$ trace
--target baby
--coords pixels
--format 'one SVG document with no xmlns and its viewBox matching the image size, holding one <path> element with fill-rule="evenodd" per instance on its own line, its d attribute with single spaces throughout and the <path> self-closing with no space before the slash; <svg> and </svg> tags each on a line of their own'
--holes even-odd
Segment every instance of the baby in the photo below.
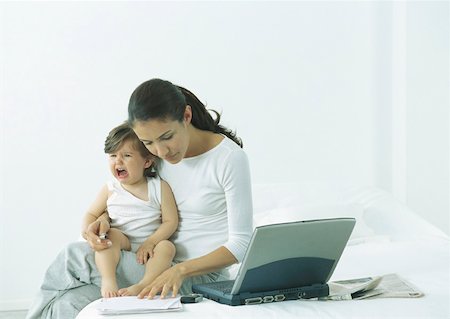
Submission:
<svg viewBox="0 0 450 319">
<path fill-rule="evenodd" d="M 175 200 L 169 185 L 158 177 L 154 170 L 156 157 L 151 154 L 137 137 L 128 124 L 124 123 L 111 131 L 105 141 L 105 151 L 109 156 L 109 165 L 111 172 L 115 179 L 104 185 L 97 197 L 88 210 L 83 219 L 83 234 L 88 226 L 107 210 L 110 220 L 110 228 L 107 234 L 108 239 L 111 243 L 109 248 L 95 252 L 95 261 L 102 278 L 101 293 L 104 298 L 121 296 L 136 295 L 146 286 L 165 270 L 169 268 L 175 253 L 175 246 L 168 240 L 178 227 L 178 214 Z M 116 280 L 116 269 L 120 256 L 120 250 L 129 250 L 136 252 L 138 264 L 146 264 L 144 276 L 141 281 L 129 287 L 119 289 Z"/>
</svg>

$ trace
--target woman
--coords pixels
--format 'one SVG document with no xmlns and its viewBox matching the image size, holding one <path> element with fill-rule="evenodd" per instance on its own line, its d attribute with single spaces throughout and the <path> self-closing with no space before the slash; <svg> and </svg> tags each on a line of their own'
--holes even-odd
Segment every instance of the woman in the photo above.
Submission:
<svg viewBox="0 0 450 319">
<path fill-rule="evenodd" d="M 153 79 L 141 84 L 132 94 L 129 104 L 129 120 L 137 136 L 152 153 L 163 159 L 158 170 L 162 179 L 166 180 L 172 188 L 179 211 L 179 228 L 171 239 L 176 247 L 175 263 L 141 291 L 138 297 L 152 297 L 159 293 L 163 296 L 190 293 L 192 284 L 214 281 L 227 275 L 224 268 L 242 259 L 249 241 L 252 229 L 252 208 L 250 174 L 246 155 L 243 151 L 241 142 L 231 131 L 219 125 L 220 115 L 214 120 L 200 101 L 190 91 L 159 79 Z M 69 245 L 57 258 L 48 270 L 39 295 L 29 313 L 27 318 L 72 318 L 86 305 L 99 297 L 99 276 L 95 269 L 91 250 L 107 249 L 108 243 L 98 237 L 99 233 L 106 232 L 109 228 L 108 218 L 103 217 L 90 225 L 86 237 L 90 247 L 77 243 Z M 117 269 L 118 285 L 124 286 L 142 276 L 143 270 L 132 253 L 123 252 Z"/>
</svg>

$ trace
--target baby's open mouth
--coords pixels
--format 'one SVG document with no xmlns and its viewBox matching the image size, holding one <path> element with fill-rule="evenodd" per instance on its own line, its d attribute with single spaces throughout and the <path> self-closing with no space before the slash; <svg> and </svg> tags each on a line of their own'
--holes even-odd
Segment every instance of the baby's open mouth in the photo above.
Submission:
<svg viewBox="0 0 450 319">
<path fill-rule="evenodd" d="M 119 177 L 123 177 L 127 175 L 127 171 L 123 169 L 116 169 L 117 174 Z"/>
</svg>

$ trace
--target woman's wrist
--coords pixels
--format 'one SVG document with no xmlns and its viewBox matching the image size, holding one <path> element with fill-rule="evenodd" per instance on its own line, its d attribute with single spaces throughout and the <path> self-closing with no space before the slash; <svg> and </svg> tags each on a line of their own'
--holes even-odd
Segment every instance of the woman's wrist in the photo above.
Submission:
<svg viewBox="0 0 450 319">
<path fill-rule="evenodd" d="M 189 275 L 189 268 L 187 264 L 187 262 L 182 262 L 180 263 L 175 265 L 174 267 L 176 267 L 181 275 L 184 277 L 188 277 Z"/>
</svg>

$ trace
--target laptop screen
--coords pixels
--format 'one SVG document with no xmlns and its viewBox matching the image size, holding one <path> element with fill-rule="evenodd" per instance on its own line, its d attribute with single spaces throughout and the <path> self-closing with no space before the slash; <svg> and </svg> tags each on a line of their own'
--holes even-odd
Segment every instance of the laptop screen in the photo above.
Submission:
<svg viewBox="0 0 450 319">
<path fill-rule="evenodd" d="M 339 218 L 333 219 L 312 220 L 261 226 L 256 228 L 254 232 L 245 256 L 238 273 L 231 294 L 272 290 L 277 289 L 286 289 L 327 282 L 331 276 L 344 249 L 355 223 L 354 218 Z"/>
</svg>

